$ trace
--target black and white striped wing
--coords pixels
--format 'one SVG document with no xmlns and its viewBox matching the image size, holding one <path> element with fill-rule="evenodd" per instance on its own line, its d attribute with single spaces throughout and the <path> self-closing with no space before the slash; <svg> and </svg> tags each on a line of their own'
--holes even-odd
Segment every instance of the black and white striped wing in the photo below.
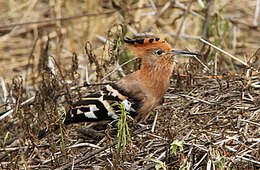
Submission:
<svg viewBox="0 0 260 170">
<path fill-rule="evenodd" d="M 254 71 L 254 72 L 250 69 L 248 69 L 246 75 L 247 85 L 248 85 L 254 88 L 260 88 L 260 73 L 258 71 Z"/>
<path fill-rule="evenodd" d="M 76 123 L 83 122 L 92 122 L 104 120 L 113 120 L 119 118 L 118 114 L 120 111 L 118 106 L 114 105 L 112 105 L 116 102 L 121 102 L 124 106 L 126 110 L 127 111 L 131 113 L 135 112 L 134 104 L 129 97 L 120 88 L 114 84 L 110 85 L 108 85 L 101 91 L 99 93 L 87 95 L 80 100 L 74 104 L 73 108 L 67 113 L 66 118 L 64 122 L 66 124 Z"/>
</svg>

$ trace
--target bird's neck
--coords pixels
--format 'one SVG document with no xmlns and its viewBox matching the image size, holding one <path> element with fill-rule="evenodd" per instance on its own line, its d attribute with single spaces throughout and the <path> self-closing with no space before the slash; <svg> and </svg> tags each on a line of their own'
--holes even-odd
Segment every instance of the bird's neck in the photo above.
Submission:
<svg viewBox="0 0 260 170">
<path fill-rule="evenodd" d="M 156 65 L 150 65 L 144 62 L 141 68 L 138 72 L 139 76 L 141 80 L 146 86 L 146 88 L 154 94 L 154 96 L 161 97 L 163 96 L 169 87 L 170 85 L 170 77 L 172 73 L 173 67 L 172 62 L 168 60 L 164 59 L 166 60 L 161 59 Z"/>
</svg>

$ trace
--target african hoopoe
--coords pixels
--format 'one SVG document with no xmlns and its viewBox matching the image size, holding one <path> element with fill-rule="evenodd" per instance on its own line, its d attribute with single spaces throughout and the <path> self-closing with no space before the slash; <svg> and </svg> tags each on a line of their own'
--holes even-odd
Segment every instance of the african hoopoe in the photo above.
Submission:
<svg viewBox="0 0 260 170">
<path fill-rule="evenodd" d="M 177 54 L 197 55 L 199 54 L 183 51 L 173 50 L 169 44 L 158 38 L 147 38 L 145 39 L 125 40 L 126 45 L 136 56 L 142 60 L 142 66 L 139 70 L 126 76 L 116 83 L 108 84 L 101 92 L 94 94 L 90 94 L 80 99 L 66 115 L 64 123 L 66 125 L 73 123 L 98 121 L 105 120 L 112 120 L 118 118 L 119 107 L 112 104 L 116 102 L 121 102 L 129 113 L 133 117 L 137 120 L 139 120 L 146 114 L 159 104 L 170 85 L 170 77 L 173 70 L 173 56 Z M 39 138 L 45 135 L 41 132 L 43 134 L 39 134 Z"/>
</svg>

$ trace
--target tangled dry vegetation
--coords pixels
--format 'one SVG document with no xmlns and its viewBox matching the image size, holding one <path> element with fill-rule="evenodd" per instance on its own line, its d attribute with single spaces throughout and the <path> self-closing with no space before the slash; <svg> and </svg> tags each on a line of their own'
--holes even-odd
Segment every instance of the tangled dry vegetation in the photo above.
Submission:
<svg viewBox="0 0 260 170">
<path fill-rule="evenodd" d="M 258 50 L 260 44 L 259 21 L 260 0 L 234 0 L 178 0 L 120 1 L 115 0 L 47 1 L 25 0 L 21 1 L 0 1 L 0 56 L 1 106 L 0 159 L 2 169 L 159 169 L 225 169 L 260 169 L 260 94 L 258 73 L 250 73 L 258 70 L 260 52 Z M 178 57 L 175 71 L 172 78 L 172 85 L 165 96 L 165 102 L 156 108 L 139 123 L 128 120 L 129 128 L 132 140 L 127 141 L 125 152 L 117 152 L 117 126 L 115 122 L 109 127 L 105 123 L 73 125 L 64 128 L 61 122 L 66 111 L 80 96 L 99 90 L 103 86 L 92 84 L 115 81 L 126 74 L 139 68 L 139 64 L 124 46 L 122 38 L 138 36 L 155 36 L 166 40 L 177 49 L 185 48 L 194 51 L 200 51 L 203 57 L 186 59 Z M 39 129 L 47 127 L 51 129 L 55 125 L 60 125 L 60 129 L 39 141 L 37 137 Z M 229 56 L 202 42 L 201 37 L 234 55 L 233 59 Z"/>
</svg>

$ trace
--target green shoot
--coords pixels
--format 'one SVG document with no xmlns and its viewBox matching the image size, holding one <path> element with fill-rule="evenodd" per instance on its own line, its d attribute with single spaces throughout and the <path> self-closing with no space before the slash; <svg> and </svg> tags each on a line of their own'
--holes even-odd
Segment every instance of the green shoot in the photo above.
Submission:
<svg viewBox="0 0 260 170">
<path fill-rule="evenodd" d="M 215 159 L 213 162 L 214 166 L 216 166 L 216 168 L 221 170 L 228 169 L 228 167 L 226 167 L 227 159 L 222 156 L 221 155 L 219 151 L 218 150 L 214 150 L 216 151 L 212 153 L 214 153 L 213 155 Z"/>
<path fill-rule="evenodd" d="M 161 160 L 153 159 L 149 159 L 146 161 L 150 161 L 156 163 L 155 165 L 155 169 L 157 170 L 164 169 L 162 170 L 167 170 L 167 166 L 166 166 L 165 162 L 159 161 Z"/>
<path fill-rule="evenodd" d="M 183 152 L 183 145 L 182 141 L 180 141 L 176 140 L 172 142 L 171 147 L 172 151 L 174 154 L 175 156 L 177 153 L 177 148 L 179 147 L 181 152 L 182 150 Z"/>
<path fill-rule="evenodd" d="M 22 161 L 26 170 L 30 168 L 29 167 L 27 163 L 24 158 L 24 156 L 21 156 Z"/>
<path fill-rule="evenodd" d="M 8 130 L 6 134 L 6 136 L 5 134 L 3 145 L 5 145 L 8 138 L 8 136 L 10 132 Z"/>
<path fill-rule="evenodd" d="M 178 170 L 187 170 L 191 169 L 191 164 L 192 163 L 188 162 L 187 161 L 186 166 L 178 168 L 180 169 Z"/>
<path fill-rule="evenodd" d="M 118 131 L 117 135 L 118 139 L 117 150 L 118 156 L 121 152 L 123 154 L 125 153 L 127 141 L 130 141 L 132 145 L 131 135 L 130 134 L 128 125 L 127 120 L 130 119 L 134 120 L 133 119 L 129 114 L 129 112 L 125 110 L 125 108 L 124 104 L 117 102 L 111 105 L 114 106 L 118 106 L 120 108 L 120 112 L 119 116 L 120 116 L 118 120 Z"/>
</svg>

